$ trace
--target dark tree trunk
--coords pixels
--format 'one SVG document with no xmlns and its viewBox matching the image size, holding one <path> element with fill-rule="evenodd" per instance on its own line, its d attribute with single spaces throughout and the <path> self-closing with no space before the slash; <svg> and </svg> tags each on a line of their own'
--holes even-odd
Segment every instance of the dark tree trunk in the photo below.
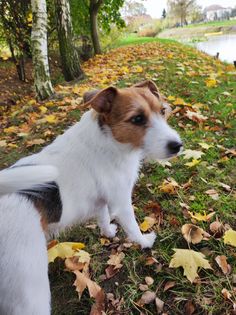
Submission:
<svg viewBox="0 0 236 315">
<path fill-rule="evenodd" d="M 100 43 L 99 39 L 97 21 L 97 17 L 99 9 L 103 2 L 103 0 L 90 0 L 90 9 L 89 7 L 90 14 L 90 18 L 91 36 L 95 54 L 101 54 L 102 52 Z"/>
<path fill-rule="evenodd" d="M 73 31 L 70 13 L 69 0 L 55 0 L 56 17 L 57 23 L 57 28 L 59 43 L 60 54 L 61 58 L 62 68 L 63 74 L 66 81 L 70 81 L 76 79 L 84 79 L 84 74 L 80 66 L 79 54 L 73 44 Z"/>
<path fill-rule="evenodd" d="M 20 56 L 16 57 L 14 48 L 12 44 L 10 37 L 8 40 L 8 44 L 11 52 L 12 59 L 16 67 L 17 72 L 19 80 L 24 81 L 25 83 L 26 79 L 24 63 L 24 57 L 22 53 Z"/>
</svg>

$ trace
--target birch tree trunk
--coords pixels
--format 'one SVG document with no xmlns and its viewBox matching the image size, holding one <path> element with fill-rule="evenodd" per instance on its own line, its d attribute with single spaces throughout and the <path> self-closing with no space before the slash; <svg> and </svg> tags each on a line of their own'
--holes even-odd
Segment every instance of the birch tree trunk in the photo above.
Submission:
<svg viewBox="0 0 236 315">
<path fill-rule="evenodd" d="M 80 66 L 79 54 L 73 44 L 73 30 L 71 18 L 69 0 L 55 0 L 55 6 L 57 21 L 57 28 L 59 44 L 60 53 L 61 57 L 62 67 L 63 74 L 66 81 L 70 81 L 76 79 L 84 79 L 84 74 Z"/>
<path fill-rule="evenodd" d="M 36 91 L 37 96 L 40 100 L 44 100 L 53 94 L 54 92 L 51 82 L 50 77 L 48 60 L 47 37 L 47 21 L 46 0 L 31 0 L 33 18 L 32 19 L 32 31 L 31 36 L 32 54 L 34 73 L 34 84 Z"/>
</svg>

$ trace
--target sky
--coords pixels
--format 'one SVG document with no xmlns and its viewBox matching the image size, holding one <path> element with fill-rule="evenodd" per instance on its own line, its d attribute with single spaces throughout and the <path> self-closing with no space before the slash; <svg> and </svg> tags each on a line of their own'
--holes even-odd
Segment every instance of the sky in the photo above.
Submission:
<svg viewBox="0 0 236 315">
<path fill-rule="evenodd" d="M 157 18 L 161 17 L 163 9 L 167 7 L 166 2 L 167 4 L 167 0 L 144 0 L 146 1 L 142 1 L 147 10 L 147 13 L 151 15 L 153 18 Z M 197 3 L 204 8 L 207 6 L 214 4 L 216 4 L 220 5 L 224 7 L 235 7 L 236 5 L 236 0 L 197 0 Z"/>
</svg>

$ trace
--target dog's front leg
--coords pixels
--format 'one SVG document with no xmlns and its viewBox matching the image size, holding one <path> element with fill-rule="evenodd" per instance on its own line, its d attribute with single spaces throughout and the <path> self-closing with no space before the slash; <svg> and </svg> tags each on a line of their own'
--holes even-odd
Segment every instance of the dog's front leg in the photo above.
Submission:
<svg viewBox="0 0 236 315">
<path fill-rule="evenodd" d="M 135 217 L 134 210 L 132 205 L 131 203 L 123 206 L 121 204 L 115 209 L 114 207 L 112 212 L 115 217 L 122 227 L 130 240 L 135 242 L 141 245 L 142 248 L 150 248 L 153 246 L 156 236 L 154 232 L 143 234 L 141 232 Z"/>
<path fill-rule="evenodd" d="M 97 222 L 99 227 L 101 231 L 101 234 L 105 236 L 110 238 L 115 237 L 117 230 L 117 225 L 115 224 L 110 223 L 111 220 L 107 205 L 105 205 L 99 209 L 98 210 Z"/>
</svg>

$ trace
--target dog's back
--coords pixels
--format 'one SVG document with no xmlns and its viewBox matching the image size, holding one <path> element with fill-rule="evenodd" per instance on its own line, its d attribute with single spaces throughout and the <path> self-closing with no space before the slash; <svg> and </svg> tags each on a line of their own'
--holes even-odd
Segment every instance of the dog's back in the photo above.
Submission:
<svg viewBox="0 0 236 315">
<path fill-rule="evenodd" d="M 57 177 L 57 169 L 52 166 L 33 166 L 22 166 L 10 168 L 0 172 L 0 315 L 17 315 L 21 314 L 28 315 L 50 315 L 50 292 L 47 272 L 48 268 L 46 242 L 41 223 L 40 215 L 35 208 L 33 203 L 22 194 L 18 193 L 13 193 L 25 189 L 30 189 L 38 185 L 42 185 L 46 182 L 55 180 Z"/>
</svg>

